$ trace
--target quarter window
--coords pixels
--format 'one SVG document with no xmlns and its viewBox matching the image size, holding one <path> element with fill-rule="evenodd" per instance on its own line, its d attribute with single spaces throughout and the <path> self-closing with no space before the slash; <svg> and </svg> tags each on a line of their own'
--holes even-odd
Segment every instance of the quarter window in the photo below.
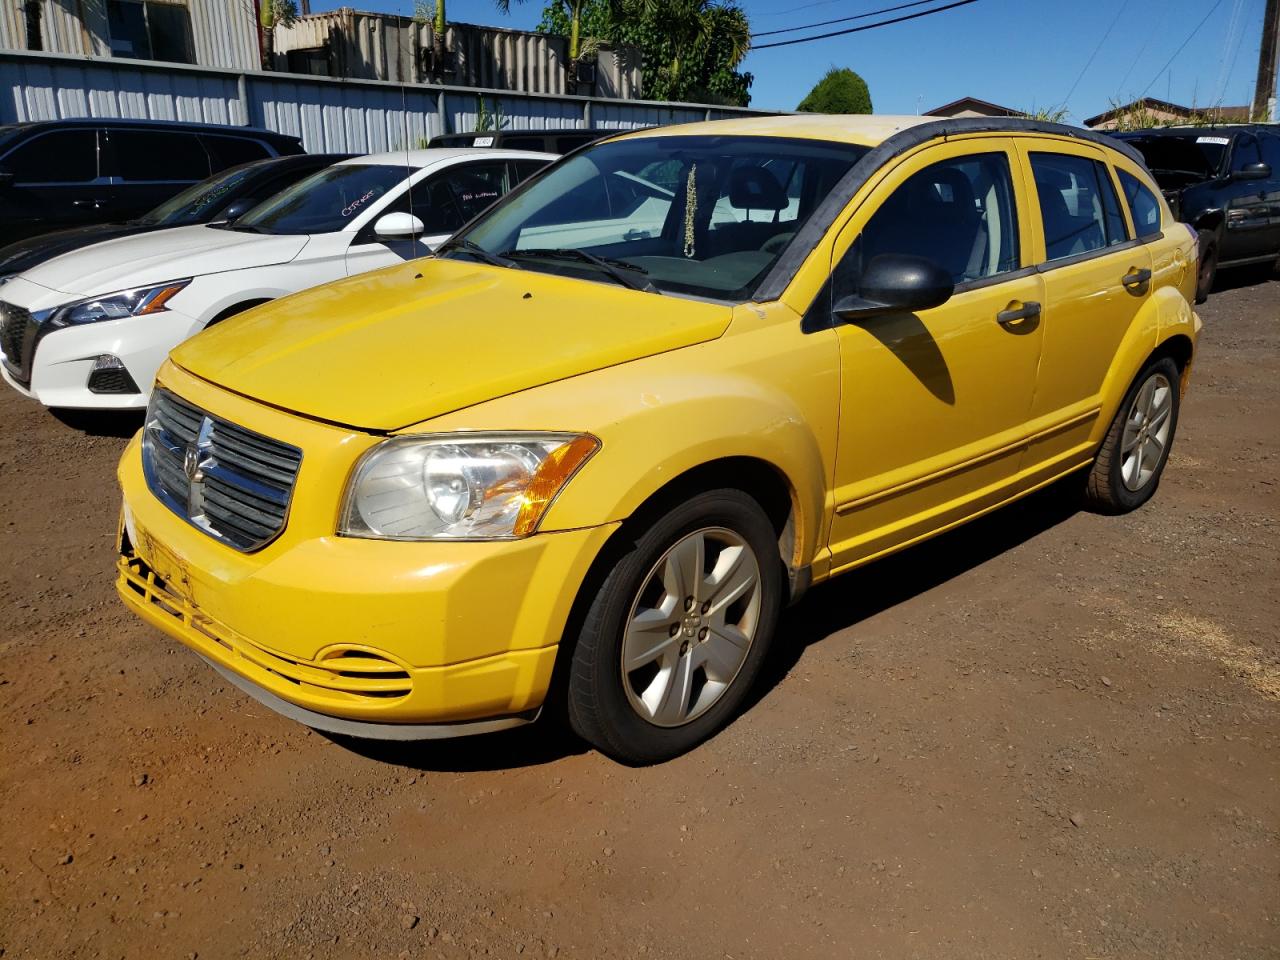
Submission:
<svg viewBox="0 0 1280 960">
<path fill-rule="evenodd" d="M 1161 213 L 1159 201 L 1151 190 L 1144 185 L 1138 178 L 1123 170 L 1119 174 L 1121 185 L 1131 212 L 1137 234 L 1142 237 L 1161 232 Z"/>
<path fill-rule="evenodd" d="M 857 249 L 863 263 L 884 254 L 902 254 L 922 257 L 937 263 L 959 284 L 1016 269 L 1020 264 L 1017 225 L 1009 163 L 1005 153 L 986 153 L 939 162 L 916 173 L 895 190 L 865 225 Z"/>
<path fill-rule="evenodd" d="M 1049 153 L 1031 153 L 1030 158 L 1037 191 L 1045 238 L 1047 260 L 1055 260 L 1100 250 L 1128 239 L 1113 185 L 1105 165 L 1089 158 Z"/>
<path fill-rule="evenodd" d="M 52 132 L 32 139 L 17 147 L 0 161 L 0 167 L 12 174 L 15 183 L 45 184 L 50 183 L 77 183 L 94 181 L 98 176 L 97 132 L 91 129 Z"/>
</svg>

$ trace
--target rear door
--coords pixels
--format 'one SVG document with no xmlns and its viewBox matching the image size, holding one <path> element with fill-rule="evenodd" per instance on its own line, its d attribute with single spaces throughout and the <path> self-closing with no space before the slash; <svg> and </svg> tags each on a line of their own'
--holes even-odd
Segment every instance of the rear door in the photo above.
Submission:
<svg viewBox="0 0 1280 960">
<path fill-rule="evenodd" d="M 104 222 L 117 218 L 110 184 L 99 165 L 98 130 L 78 127 L 74 129 L 49 131 L 25 139 L 0 156 L 0 170 L 12 176 L 7 185 L 0 187 L 0 238 L 7 242 L 68 226 Z"/>
<path fill-rule="evenodd" d="M 122 127 L 106 127 L 103 131 L 103 170 L 113 177 L 115 204 L 121 219 L 141 215 L 187 187 L 208 177 L 211 173 L 209 157 L 197 134 L 188 132 Z"/>
<path fill-rule="evenodd" d="M 1033 433 L 1039 438 L 1028 447 L 1026 466 L 1040 466 L 1048 473 L 1072 466 L 1091 451 L 1090 436 L 1101 410 L 1103 383 L 1134 317 L 1150 293 L 1153 266 L 1149 246 L 1135 238 L 1121 203 L 1114 173 L 1103 150 L 1084 143 L 1027 138 L 1019 141 L 1019 151 L 1036 199 L 1032 246 L 1045 289 L 1043 354 L 1032 411 Z"/>
</svg>

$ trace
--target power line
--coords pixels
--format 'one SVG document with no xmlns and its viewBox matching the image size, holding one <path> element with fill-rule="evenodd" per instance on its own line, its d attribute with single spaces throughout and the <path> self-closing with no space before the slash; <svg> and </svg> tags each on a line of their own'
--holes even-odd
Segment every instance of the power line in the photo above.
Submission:
<svg viewBox="0 0 1280 960">
<path fill-rule="evenodd" d="M 1193 29 L 1162 68 L 1156 73 L 1152 80 L 1142 92 L 1138 99 L 1144 97 L 1150 89 L 1164 72 L 1174 61 L 1195 35 L 1221 5 L 1222 0 L 1216 0 L 1203 18 Z"/>
<path fill-rule="evenodd" d="M 911 2 L 852 16 L 845 17 L 799 26 L 750 34 L 752 38 L 767 36 L 798 31 L 840 23 L 863 19 L 912 7 L 923 6 L 937 1 L 935 0 L 915 0 Z"/>
<path fill-rule="evenodd" d="M 1062 108 L 1066 106 L 1074 92 L 1115 27 L 1131 0 L 1124 0 L 1108 28 L 1101 38 L 1070 88 L 1067 94 L 1061 102 Z"/>
<path fill-rule="evenodd" d="M 977 2 L 977 0 L 954 0 L 956 1 L 930 10 L 926 10 L 871 24 L 853 27 L 818 35 L 774 42 L 753 47 L 754 51 L 797 44 L 860 32 L 911 20 L 938 13 Z"/>
</svg>

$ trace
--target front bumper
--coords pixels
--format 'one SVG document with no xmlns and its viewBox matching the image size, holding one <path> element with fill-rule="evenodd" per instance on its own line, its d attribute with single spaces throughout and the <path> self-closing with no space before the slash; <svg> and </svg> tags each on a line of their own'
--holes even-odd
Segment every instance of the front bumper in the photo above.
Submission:
<svg viewBox="0 0 1280 960">
<path fill-rule="evenodd" d="M 169 352 L 199 327 L 196 321 L 170 308 L 160 314 L 111 320 L 54 330 L 39 337 L 31 361 L 30 382 L 24 387 L 0 364 L 0 370 L 11 387 L 49 407 L 91 409 L 144 409 L 156 373 Z M 88 383 L 95 362 L 101 355 L 118 358 L 140 391 L 132 393 L 97 393 L 89 389 Z"/>
<path fill-rule="evenodd" d="M 118 471 L 124 499 L 117 577 L 118 593 L 132 611 L 227 672 L 258 699 L 315 726 L 339 732 L 334 720 L 367 724 L 362 736 L 428 737 L 475 731 L 471 729 L 408 732 L 385 725 L 435 726 L 497 719 L 505 725 L 529 719 L 544 701 L 569 611 L 595 557 L 618 524 L 538 534 L 522 540 L 485 542 L 388 542 L 335 536 L 338 507 L 352 464 L 377 438 L 288 414 L 228 393 L 168 365 L 161 374 L 166 385 L 198 405 L 259 433 L 296 443 L 304 452 L 286 527 L 276 539 L 257 551 L 241 552 L 214 539 L 163 504 L 146 485 L 137 438 L 127 447 Z"/>
</svg>

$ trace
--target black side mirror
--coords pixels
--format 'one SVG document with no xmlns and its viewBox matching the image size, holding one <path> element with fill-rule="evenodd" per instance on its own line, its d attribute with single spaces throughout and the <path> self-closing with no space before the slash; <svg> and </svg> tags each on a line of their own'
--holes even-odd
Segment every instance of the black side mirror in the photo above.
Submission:
<svg viewBox="0 0 1280 960">
<path fill-rule="evenodd" d="M 1233 179 L 1240 180 L 1250 180 L 1267 179 L 1271 176 L 1272 172 L 1270 165 L 1264 162 L 1246 164 L 1243 168 L 1233 174 Z"/>
<path fill-rule="evenodd" d="M 871 259 L 862 273 L 860 284 L 861 294 L 843 297 L 834 305 L 833 312 L 843 320 L 854 321 L 863 317 L 890 312 L 916 312 L 938 306 L 949 300 L 955 290 L 952 276 L 932 260 L 915 256 L 896 254 L 884 254 Z"/>
<path fill-rule="evenodd" d="M 255 205 L 255 201 L 245 198 L 236 200 L 222 210 L 218 216 L 218 220 L 228 222 L 233 221 L 245 213 Z"/>
</svg>

